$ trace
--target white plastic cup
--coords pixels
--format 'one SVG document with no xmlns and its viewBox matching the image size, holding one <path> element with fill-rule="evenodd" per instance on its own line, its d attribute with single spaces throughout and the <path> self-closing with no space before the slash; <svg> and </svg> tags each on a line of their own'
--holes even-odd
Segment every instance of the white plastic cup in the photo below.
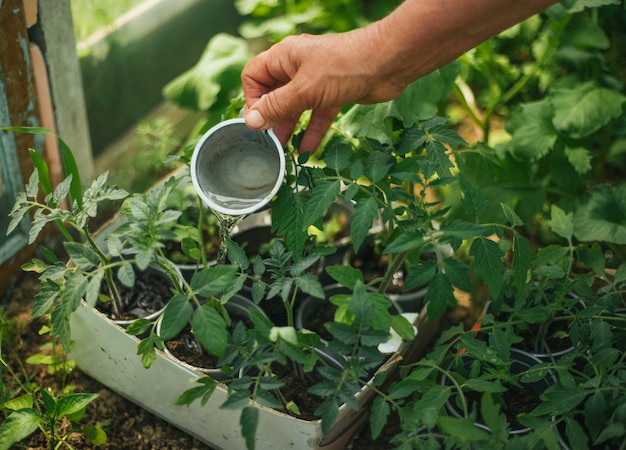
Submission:
<svg viewBox="0 0 626 450">
<path fill-rule="evenodd" d="M 196 191 L 208 207 L 215 212 L 233 216 L 240 216 L 249 214 L 259 210 L 269 203 L 278 191 L 283 180 L 285 168 L 285 157 L 282 145 L 272 130 L 253 130 L 247 127 L 243 118 L 237 118 L 224 121 L 214 126 L 201 137 L 194 150 L 191 161 L 191 178 Z"/>
</svg>

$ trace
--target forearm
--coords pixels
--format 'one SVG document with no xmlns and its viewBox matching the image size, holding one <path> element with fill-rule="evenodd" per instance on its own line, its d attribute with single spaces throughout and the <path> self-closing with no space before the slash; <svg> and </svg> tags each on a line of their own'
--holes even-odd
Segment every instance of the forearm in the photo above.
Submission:
<svg viewBox="0 0 626 450">
<path fill-rule="evenodd" d="M 556 3 L 556 0 L 407 0 L 386 18 L 369 26 L 367 32 L 371 34 L 371 40 L 377 56 L 374 63 L 387 68 L 387 76 L 402 88 L 412 81 L 435 70 L 452 61 L 470 49 L 510 27 Z"/>
</svg>

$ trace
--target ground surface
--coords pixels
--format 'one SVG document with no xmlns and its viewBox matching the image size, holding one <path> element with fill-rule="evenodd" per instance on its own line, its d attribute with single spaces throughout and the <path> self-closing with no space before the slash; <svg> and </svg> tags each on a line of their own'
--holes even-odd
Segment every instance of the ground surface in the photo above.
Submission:
<svg viewBox="0 0 626 450">
<path fill-rule="evenodd" d="M 74 450 L 102 448 L 106 450 L 121 449 L 146 450 L 211 450 L 211 448 L 155 416 L 140 408 L 76 369 L 70 374 L 66 384 L 74 386 L 75 392 L 98 393 L 99 397 L 89 405 L 82 423 L 101 426 L 106 430 L 108 437 L 106 444 L 94 448 L 82 434 L 74 433 L 69 440 Z M 44 322 L 31 319 L 30 314 L 33 296 L 37 293 L 37 278 L 27 273 L 7 295 L 3 300 L 3 304 L 9 315 L 18 325 L 17 345 L 19 357 L 22 361 L 34 354 L 41 353 L 40 346 L 49 340 L 45 337 L 40 336 L 39 331 Z M 381 450 L 389 448 L 388 439 L 398 431 L 392 419 L 378 441 L 372 442 L 368 437 L 369 431 L 366 427 L 359 432 L 349 447 L 352 450 Z M 58 379 L 48 373 L 46 366 L 25 364 L 32 380 L 38 385 L 58 392 L 60 385 Z M 39 450 L 50 448 L 42 433 L 36 432 L 16 448 Z M 16 359 L 4 347 L 2 355 L 13 367 L 17 367 Z M 7 384 L 7 374 L 4 370 L 3 375 Z"/>
</svg>

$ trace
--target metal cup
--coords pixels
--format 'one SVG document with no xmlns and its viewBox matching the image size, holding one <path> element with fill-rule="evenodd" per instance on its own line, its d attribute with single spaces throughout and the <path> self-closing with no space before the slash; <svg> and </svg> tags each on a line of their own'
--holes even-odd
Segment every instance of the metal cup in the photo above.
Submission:
<svg viewBox="0 0 626 450">
<path fill-rule="evenodd" d="M 247 127 L 243 118 L 237 118 L 219 123 L 204 134 L 195 147 L 191 161 L 191 178 L 196 191 L 209 208 L 215 212 L 233 216 L 242 216 L 260 210 L 273 198 L 282 184 L 285 168 L 285 156 L 282 146 L 272 130 L 252 130 Z"/>
</svg>

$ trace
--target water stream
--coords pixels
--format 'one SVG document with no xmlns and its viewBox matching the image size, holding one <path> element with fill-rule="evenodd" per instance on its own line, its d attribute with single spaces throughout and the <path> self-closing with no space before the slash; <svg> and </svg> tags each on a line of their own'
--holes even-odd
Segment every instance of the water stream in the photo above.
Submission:
<svg viewBox="0 0 626 450">
<path fill-rule="evenodd" d="M 247 215 L 240 215 L 234 216 L 212 210 L 213 214 L 217 217 L 219 225 L 219 243 L 217 259 L 217 264 L 224 264 L 226 260 L 227 252 L 226 238 L 230 236 L 230 235 L 237 226 Z"/>
</svg>

